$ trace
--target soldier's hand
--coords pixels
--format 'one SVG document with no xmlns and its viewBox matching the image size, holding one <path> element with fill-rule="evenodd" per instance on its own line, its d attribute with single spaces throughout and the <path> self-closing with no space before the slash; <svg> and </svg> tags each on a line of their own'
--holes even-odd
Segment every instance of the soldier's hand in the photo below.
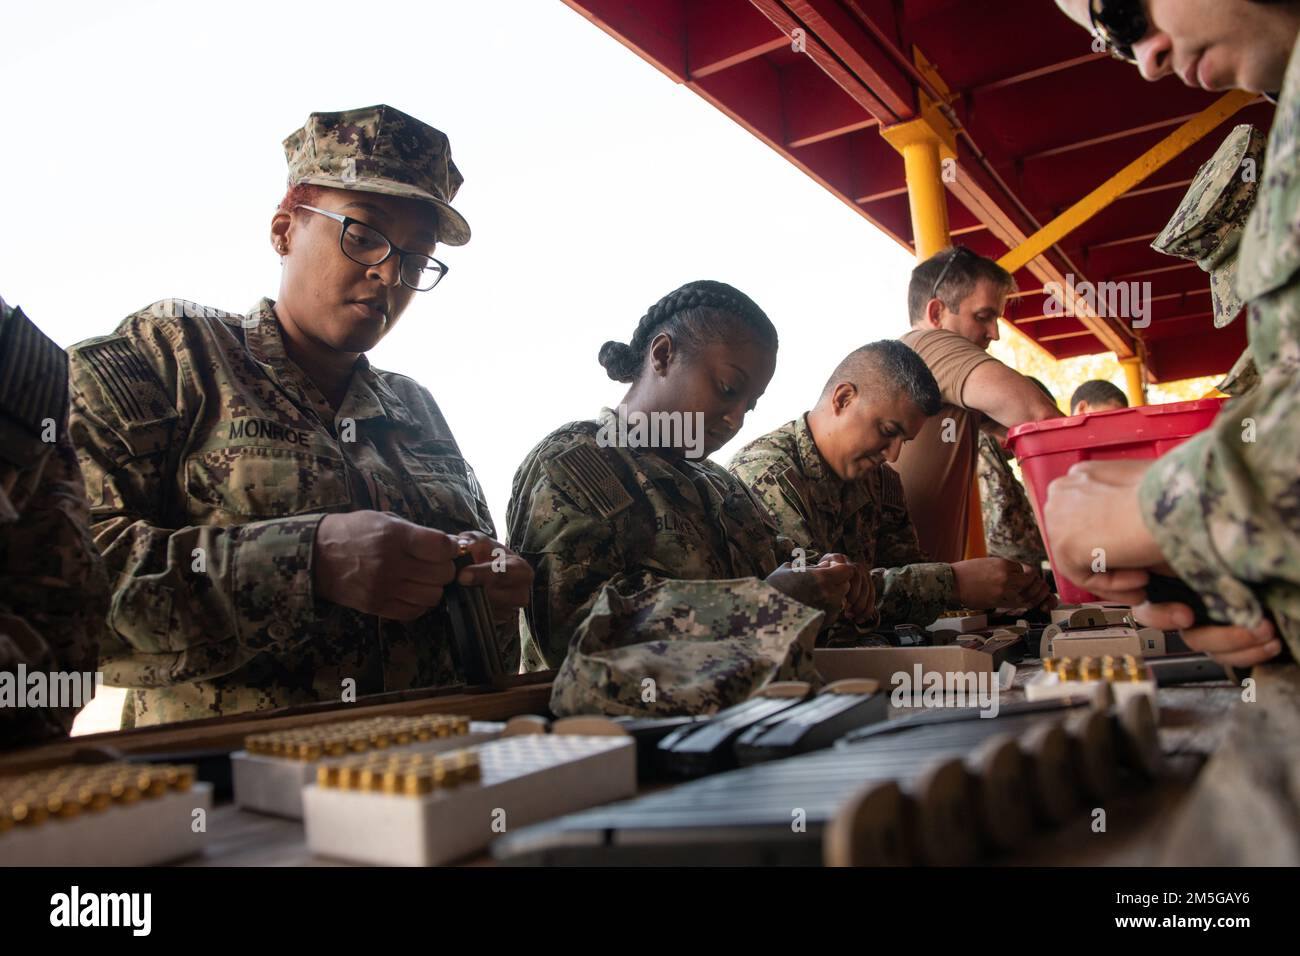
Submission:
<svg viewBox="0 0 1300 956">
<path fill-rule="evenodd" d="M 1165 560 L 1159 546 L 1148 531 L 1138 504 L 1138 487 L 1152 461 L 1113 461 L 1080 462 L 1050 484 L 1043 514 L 1046 534 L 1051 543 L 1058 571 L 1075 584 L 1091 592 L 1119 603 L 1135 605 L 1143 601 L 1142 588 L 1148 579 L 1144 569 L 1161 567 Z"/>
<path fill-rule="evenodd" d="M 844 604 L 844 616 L 856 624 L 869 627 L 877 623 L 875 589 L 868 564 L 852 562 L 844 555 L 833 554 L 826 557 L 844 560 L 837 563 L 848 563 L 855 569 Z"/>
<path fill-rule="evenodd" d="M 957 597 L 962 606 L 973 609 L 1014 608 L 1031 608 L 1055 604 L 1043 577 L 1029 565 L 994 557 L 986 557 L 952 563 L 956 583 Z"/>
<path fill-rule="evenodd" d="M 481 586 L 498 621 L 529 603 L 533 578 L 533 570 L 526 560 L 480 532 L 476 531 L 464 531 L 456 537 L 466 542 L 475 563 L 462 569 L 457 577 L 458 583 L 467 586 Z"/>
<path fill-rule="evenodd" d="M 458 551 L 457 537 L 436 530 L 425 528 L 389 513 L 366 510 L 324 516 L 317 528 L 313 556 L 313 580 L 316 597 L 366 613 L 401 620 L 414 620 L 442 600 L 444 587 L 451 582 L 456 571 L 452 562 Z"/>
<path fill-rule="evenodd" d="M 1245 668 L 1267 661 L 1281 653 L 1282 645 L 1271 621 L 1265 619 L 1254 628 L 1229 625 L 1211 625 L 1193 628 L 1194 613 L 1187 605 L 1179 603 L 1143 604 L 1134 607 L 1134 616 L 1142 624 L 1167 630 L 1181 630 L 1184 641 L 1193 649 L 1207 654 L 1222 665 Z"/>
<path fill-rule="evenodd" d="M 842 555 L 825 555 L 817 565 L 803 570 L 796 570 L 787 562 L 767 576 L 767 582 L 796 600 L 827 613 L 827 625 L 835 619 L 844 605 L 855 575 L 855 566 Z"/>
</svg>

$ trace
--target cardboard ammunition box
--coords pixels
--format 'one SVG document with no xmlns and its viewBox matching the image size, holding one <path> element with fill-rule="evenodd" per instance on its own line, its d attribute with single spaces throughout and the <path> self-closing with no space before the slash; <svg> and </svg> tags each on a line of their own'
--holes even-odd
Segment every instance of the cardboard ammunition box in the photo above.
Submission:
<svg viewBox="0 0 1300 956">
<path fill-rule="evenodd" d="M 913 675 L 916 665 L 920 665 L 922 674 L 936 672 L 941 673 L 996 672 L 993 657 L 980 651 L 955 645 L 936 647 L 932 646 L 863 648 L 831 648 L 814 650 L 814 666 L 828 682 L 851 678 L 872 678 L 880 682 L 882 689 L 889 690 L 893 675 L 902 672 Z"/>
<path fill-rule="evenodd" d="M 1050 612 L 1050 622 L 1064 628 L 1100 625 L 1104 623 L 1121 624 L 1132 609 L 1126 605 L 1096 603 L 1077 605 L 1061 605 Z"/>
<path fill-rule="evenodd" d="M 1140 657 L 1162 656 L 1166 653 L 1164 632 L 1156 628 L 1135 629 L 1127 626 L 1106 627 L 1076 631 L 1064 631 L 1051 637 L 1049 649 L 1042 656 L 1080 658 L 1085 656 L 1098 657 L 1109 655 L 1117 657 L 1128 654 Z"/>
</svg>

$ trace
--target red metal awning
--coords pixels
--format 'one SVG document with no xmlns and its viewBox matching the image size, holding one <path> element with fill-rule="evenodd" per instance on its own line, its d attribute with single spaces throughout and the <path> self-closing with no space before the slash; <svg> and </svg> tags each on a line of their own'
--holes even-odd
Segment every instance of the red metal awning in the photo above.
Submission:
<svg viewBox="0 0 1300 956">
<path fill-rule="evenodd" d="M 920 92 L 937 93 L 936 80 L 948 86 L 946 98 L 959 124 L 956 182 L 948 184 L 949 219 L 954 240 L 996 259 L 1215 100 L 1217 95 L 1186 88 L 1175 79 L 1147 84 L 1133 67 L 1092 51 L 1090 38 L 1046 0 L 975 3 L 963 0 L 569 0 L 563 1 L 678 83 L 684 83 L 911 251 L 914 247 L 902 157 L 880 136 L 880 128 L 918 117 Z M 1246 345 L 1245 322 L 1213 329 L 1207 276 L 1193 263 L 1168 258 L 1149 248 L 1195 173 L 1235 123 L 1249 122 L 1267 131 L 1274 108 L 1262 100 L 1247 107 L 1015 274 L 1020 291 L 1006 318 L 1056 359 L 1114 350 L 1122 357 L 1134 354 L 1141 336 L 1151 379 L 1165 381 L 1224 372 Z M 1140 332 L 1113 318 L 1090 326 L 1071 316 L 1045 316 L 1043 281 L 1072 274 L 1077 282 L 1151 282 L 1152 324 Z M 803 30 L 803 51 L 791 48 L 794 30 Z"/>
</svg>

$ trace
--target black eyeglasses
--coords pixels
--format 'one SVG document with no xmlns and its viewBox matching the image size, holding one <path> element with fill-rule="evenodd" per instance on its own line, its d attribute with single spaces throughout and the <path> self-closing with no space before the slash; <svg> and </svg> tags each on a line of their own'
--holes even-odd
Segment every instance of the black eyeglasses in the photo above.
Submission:
<svg viewBox="0 0 1300 956">
<path fill-rule="evenodd" d="M 305 209 L 322 215 L 341 223 L 339 245 L 343 254 L 353 261 L 366 266 L 378 266 L 395 254 L 399 257 L 399 277 L 402 284 L 416 291 L 428 291 L 434 288 L 450 269 L 446 264 L 430 256 L 403 250 L 392 244 L 384 234 L 360 221 L 344 215 L 305 204 L 299 204 L 296 208 Z"/>
<path fill-rule="evenodd" d="M 966 247 L 958 245 L 956 246 L 941 270 L 933 285 L 931 298 L 934 299 L 940 298 L 939 291 L 951 268 L 956 261 L 961 258 L 974 256 L 974 253 Z"/>
<path fill-rule="evenodd" d="M 1089 0 L 1090 21 L 1094 35 L 1101 39 L 1112 56 L 1133 64 L 1138 63 L 1132 47 L 1146 37 L 1152 28 L 1141 0 Z"/>
</svg>

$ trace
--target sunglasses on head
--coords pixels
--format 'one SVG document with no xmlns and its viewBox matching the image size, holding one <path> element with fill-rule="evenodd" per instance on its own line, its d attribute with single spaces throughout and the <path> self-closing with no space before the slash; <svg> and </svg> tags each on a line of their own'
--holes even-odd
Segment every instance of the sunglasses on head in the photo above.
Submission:
<svg viewBox="0 0 1300 956">
<path fill-rule="evenodd" d="M 1151 32 L 1151 24 L 1146 14 L 1142 0 L 1089 0 L 1090 21 L 1094 35 L 1102 39 L 1112 56 L 1131 63 L 1137 63 L 1133 47 Z"/>
</svg>

